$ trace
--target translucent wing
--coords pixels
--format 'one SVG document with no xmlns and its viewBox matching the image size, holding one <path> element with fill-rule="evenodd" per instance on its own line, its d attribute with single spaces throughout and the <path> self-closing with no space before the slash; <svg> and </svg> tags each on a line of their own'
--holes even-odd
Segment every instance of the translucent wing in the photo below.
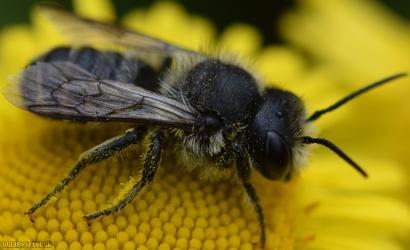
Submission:
<svg viewBox="0 0 410 250">
<path fill-rule="evenodd" d="M 68 62 L 61 62 L 45 63 L 39 62 L 27 68 L 17 79 L 5 88 L 5 96 L 14 104 L 19 107 L 44 116 L 63 119 L 86 121 L 120 121 L 180 128 L 190 130 L 196 122 L 196 112 L 188 106 L 169 98 L 134 85 L 110 80 L 101 79 L 72 63 Z"/>
<path fill-rule="evenodd" d="M 62 9 L 52 6 L 45 5 L 40 7 L 43 13 L 50 17 L 64 33 L 72 37 L 74 42 L 92 43 L 96 40 L 109 43 L 129 49 L 139 50 L 144 52 L 149 51 L 159 53 L 165 56 L 172 57 L 183 55 L 203 56 L 202 54 L 197 52 L 176 46 L 155 38 L 143 34 L 136 31 L 132 31 L 123 27 L 108 23 L 101 22 L 77 16 Z"/>
</svg>

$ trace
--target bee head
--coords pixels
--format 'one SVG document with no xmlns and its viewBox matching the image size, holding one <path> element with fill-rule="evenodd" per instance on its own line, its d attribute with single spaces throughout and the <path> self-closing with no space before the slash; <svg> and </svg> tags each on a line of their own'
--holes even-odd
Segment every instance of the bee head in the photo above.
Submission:
<svg viewBox="0 0 410 250">
<path fill-rule="evenodd" d="M 291 173 L 294 159 L 294 147 L 299 143 L 298 139 L 301 135 L 305 121 L 305 113 L 303 105 L 300 99 L 292 93 L 278 89 L 267 89 L 264 95 L 264 100 L 257 113 L 250 125 L 247 140 L 249 147 L 249 151 L 256 167 L 263 176 L 271 180 L 283 179 Z"/>
<path fill-rule="evenodd" d="M 298 149 L 304 144 L 319 144 L 331 150 L 345 161 L 363 176 L 367 178 L 367 173 L 354 161 L 338 147 L 327 139 L 321 138 L 314 138 L 303 134 L 303 127 L 319 118 L 323 115 L 337 109 L 358 96 L 398 78 L 406 76 L 406 73 L 399 73 L 394 75 L 381 79 L 353 92 L 324 109 L 318 110 L 311 115 L 306 119 L 303 105 L 300 99 L 293 94 L 289 92 L 277 89 L 268 89 L 265 94 L 263 103 L 253 120 L 250 126 L 247 141 L 249 147 L 249 151 L 257 168 L 262 175 L 271 180 L 287 178 L 291 176 L 292 172 L 295 168 Z"/>
</svg>

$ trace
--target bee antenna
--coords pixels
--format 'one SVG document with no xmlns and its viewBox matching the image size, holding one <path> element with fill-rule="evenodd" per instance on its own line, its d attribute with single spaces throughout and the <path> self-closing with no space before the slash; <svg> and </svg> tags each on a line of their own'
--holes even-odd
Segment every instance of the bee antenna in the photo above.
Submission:
<svg viewBox="0 0 410 250">
<path fill-rule="evenodd" d="M 366 172 L 354 161 L 346 154 L 339 148 L 331 142 L 325 139 L 321 138 L 315 138 L 307 136 L 302 136 L 304 137 L 300 137 L 302 143 L 307 144 L 319 144 L 324 146 L 330 149 L 360 173 L 363 177 L 367 178 L 368 176 Z"/>
<path fill-rule="evenodd" d="M 398 73 L 385 78 L 370 84 L 360 89 L 359 89 L 343 98 L 338 101 L 330 106 L 324 109 L 316 111 L 306 120 L 306 122 L 310 122 L 316 120 L 324 114 L 334 110 L 338 108 L 356 97 L 384 84 L 401 77 L 407 76 L 407 73 L 403 72 L 402 73 Z"/>
</svg>

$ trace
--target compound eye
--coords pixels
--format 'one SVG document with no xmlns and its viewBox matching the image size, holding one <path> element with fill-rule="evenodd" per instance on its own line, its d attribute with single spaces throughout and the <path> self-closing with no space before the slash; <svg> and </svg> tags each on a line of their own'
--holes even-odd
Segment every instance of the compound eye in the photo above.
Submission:
<svg viewBox="0 0 410 250">
<path fill-rule="evenodd" d="M 261 166 L 261 173 L 267 178 L 272 180 L 277 179 L 281 179 L 285 177 L 289 173 L 290 167 L 290 161 L 291 157 L 290 152 L 284 141 L 280 135 L 273 131 L 268 131 L 266 135 L 266 140 L 264 156 L 263 162 Z"/>
</svg>

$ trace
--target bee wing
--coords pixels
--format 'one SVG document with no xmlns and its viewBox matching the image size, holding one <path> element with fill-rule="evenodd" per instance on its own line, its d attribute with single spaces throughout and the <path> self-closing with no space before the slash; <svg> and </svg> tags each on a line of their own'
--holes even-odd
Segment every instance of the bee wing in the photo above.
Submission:
<svg viewBox="0 0 410 250">
<path fill-rule="evenodd" d="M 111 121 L 130 122 L 151 125 L 180 128 L 188 130 L 192 128 L 195 123 L 197 115 L 196 111 L 186 105 L 164 96 L 147 90 L 132 84 L 109 80 L 99 78 L 71 62 L 61 62 L 45 63 L 39 62 L 29 67 L 5 88 L 4 94 L 12 103 L 21 108 L 43 116 L 62 119 L 85 121 Z"/>
<path fill-rule="evenodd" d="M 203 54 L 187 49 L 173 45 L 161 40 L 146 35 L 136 31 L 132 31 L 123 27 L 108 23 L 93 20 L 81 17 L 56 7 L 47 5 L 45 6 L 41 6 L 41 10 L 55 22 L 62 31 L 72 37 L 74 42 L 79 43 L 91 43 L 95 41 L 104 42 L 129 49 L 154 52 L 170 57 L 174 57 L 180 55 L 184 56 L 189 55 L 200 56 L 204 56 Z"/>
</svg>

